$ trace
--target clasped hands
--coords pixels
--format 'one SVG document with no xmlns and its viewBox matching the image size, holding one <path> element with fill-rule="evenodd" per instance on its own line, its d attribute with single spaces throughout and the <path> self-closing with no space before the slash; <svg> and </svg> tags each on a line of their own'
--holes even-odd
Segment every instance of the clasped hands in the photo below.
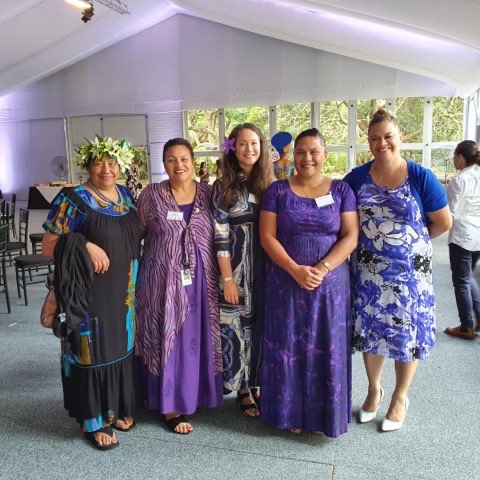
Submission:
<svg viewBox="0 0 480 480">
<path fill-rule="evenodd" d="M 87 242 L 86 247 L 90 257 L 92 263 L 93 269 L 95 273 L 100 274 L 107 272 L 109 268 L 110 262 L 108 257 L 106 253 L 102 248 L 95 244 L 91 242 Z"/>
<path fill-rule="evenodd" d="M 300 287 L 309 290 L 313 290 L 319 286 L 322 282 L 324 277 L 320 271 L 316 268 L 311 266 L 301 265 L 297 265 L 297 266 L 292 273 L 294 279 Z"/>
</svg>

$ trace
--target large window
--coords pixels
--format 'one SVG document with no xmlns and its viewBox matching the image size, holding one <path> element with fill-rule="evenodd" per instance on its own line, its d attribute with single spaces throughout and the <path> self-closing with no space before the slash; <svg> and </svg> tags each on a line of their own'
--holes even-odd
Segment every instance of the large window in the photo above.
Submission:
<svg viewBox="0 0 480 480">
<path fill-rule="evenodd" d="M 219 142 L 219 114 L 218 109 L 205 109 L 203 110 L 196 110 L 188 112 L 187 117 L 187 123 L 188 141 L 192 144 L 194 151 L 207 151 L 218 150 Z"/>
<path fill-rule="evenodd" d="M 357 126 L 357 135 L 356 144 L 368 144 L 368 126 L 373 115 L 379 108 L 385 107 L 386 103 L 385 99 L 369 99 L 363 100 L 357 100 Z"/>
<path fill-rule="evenodd" d="M 328 154 L 324 172 L 336 178 L 344 177 L 348 165 L 364 164 L 373 158 L 368 145 L 368 125 L 373 115 L 379 108 L 386 107 L 395 114 L 404 137 L 401 148 L 403 157 L 430 166 L 442 181 L 452 174 L 451 154 L 456 143 L 462 140 L 464 100 L 460 98 L 437 97 L 431 100 L 420 97 L 399 97 L 391 99 L 380 98 L 372 99 L 324 101 L 314 106 L 316 114 L 315 123 L 325 137 Z M 268 140 L 277 131 L 288 131 L 295 137 L 300 132 L 311 127 L 312 103 L 301 103 L 264 107 L 226 108 L 222 110 L 197 110 L 185 114 L 189 139 L 195 147 L 196 162 L 207 161 L 209 171 L 214 173 L 216 160 L 222 155 L 219 146 L 223 141 L 223 134 L 228 135 L 236 124 L 249 122 L 258 126 Z M 434 125 L 431 132 L 427 130 L 430 123 Z M 275 131 L 268 131 L 274 125 Z"/>
<path fill-rule="evenodd" d="M 443 147 L 433 148 L 432 153 L 431 166 L 432 170 L 442 182 L 442 183 L 447 184 L 450 178 L 455 175 L 456 171 L 453 162 L 453 153 L 456 145 L 444 145 Z"/>
<path fill-rule="evenodd" d="M 277 131 L 285 131 L 291 133 L 294 139 L 300 132 L 310 128 L 311 124 L 311 107 L 310 103 L 302 103 L 298 104 L 279 105 L 276 110 L 276 119 Z M 272 134 L 276 132 L 272 132 Z"/>
<path fill-rule="evenodd" d="M 447 141 L 452 142 L 460 142 L 463 138 L 463 124 L 464 102 L 463 98 L 453 97 L 435 97 L 433 100 L 433 115 L 432 138 L 432 142 L 443 142 Z"/>
<path fill-rule="evenodd" d="M 252 107 L 248 108 L 227 108 L 224 110 L 225 120 L 225 135 L 228 136 L 231 131 L 236 125 L 244 123 L 251 123 L 258 127 L 265 137 L 267 139 L 269 139 L 269 124 L 268 107 Z"/>
<path fill-rule="evenodd" d="M 325 138 L 327 145 L 348 145 L 348 101 L 328 101 L 320 103 L 320 130 Z"/>
<path fill-rule="evenodd" d="M 423 143 L 424 98 L 414 97 L 402 97 L 396 99 L 395 110 L 395 115 L 397 119 L 404 137 L 403 139 L 403 143 Z"/>
</svg>

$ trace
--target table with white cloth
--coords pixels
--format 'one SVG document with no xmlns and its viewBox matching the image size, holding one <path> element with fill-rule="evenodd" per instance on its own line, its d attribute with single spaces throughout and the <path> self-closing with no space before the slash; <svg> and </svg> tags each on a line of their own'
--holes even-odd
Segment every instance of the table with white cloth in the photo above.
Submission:
<svg viewBox="0 0 480 480">
<path fill-rule="evenodd" d="M 28 204 L 28 209 L 50 209 L 53 201 L 58 194 L 66 186 L 35 186 L 29 187 Z"/>
</svg>

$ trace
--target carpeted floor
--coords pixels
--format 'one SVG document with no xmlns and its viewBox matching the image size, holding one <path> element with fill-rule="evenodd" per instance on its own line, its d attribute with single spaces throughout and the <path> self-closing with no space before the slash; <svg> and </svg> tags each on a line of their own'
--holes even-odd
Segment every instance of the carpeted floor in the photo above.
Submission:
<svg viewBox="0 0 480 480">
<path fill-rule="evenodd" d="M 451 338 L 442 333 L 445 327 L 458 324 L 450 276 L 445 235 L 434 241 L 438 332 L 437 344 L 430 358 L 421 363 L 410 392 L 410 407 L 404 427 L 398 432 L 379 433 L 379 426 L 388 406 L 388 401 L 383 402 L 376 421 L 363 425 L 353 422 L 348 433 L 336 440 L 313 434 L 293 434 L 268 427 L 259 420 L 249 420 L 242 416 L 231 396 L 226 398 L 222 409 L 202 410 L 191 418 L 195 431 L 187 436 L 175 435 L 167 431 L 158 417 L 143 411 L 137 417 L 137 427 L 130 432 L 118 434 L 121 447 L 109 452 L 95 451 L 81 436 L 77 425 L 63 410 L 59 365 L 58 340 L 39 325 L 39 310 L 46 292 L 44 285 L 29 286 L 30 305 L 26 307 L 17 297 L 12 267 L 9 274 L 13 313 L 7 315 L 4 295 L 0 296 L 0 479 L 206 479 L 239 479 L 392 480 L 469 480 L 480 478 L 480 373 L 480 337 L 471 342 Z M 363 401 L 367 386 L 361 355 L 354 355 L 353 406 L 356 414 Z M 383 382 L 387 400 L 393 389 L 393 364 L 387 361 Z M 45 212 L 39 211 L 33 213 L 31 231 L 39 231 Z"/>
</svg>

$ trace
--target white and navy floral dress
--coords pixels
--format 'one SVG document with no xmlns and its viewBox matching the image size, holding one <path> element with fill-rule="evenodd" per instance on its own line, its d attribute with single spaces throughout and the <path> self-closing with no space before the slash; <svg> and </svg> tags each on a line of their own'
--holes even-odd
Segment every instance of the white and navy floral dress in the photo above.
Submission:
<svg viewBox="0 0 480 480">
<path fill-rule="evenodd" d="M 435 300 L 432 276 L 432 247 L 428 231 L 419 207 L 412 193 L 409 178 L 397 189 L 389 189 L 378 187 L 368 174 L 366 180 L 358 192 L 357 201 L 361 229 L 357 251 L 352 262 L 352 300 L 355 350 L 388 357 L 401 362 L 406 362 L 427 357 L 434 344 L 436 331 L 434 314 Z"/>
</svg>

